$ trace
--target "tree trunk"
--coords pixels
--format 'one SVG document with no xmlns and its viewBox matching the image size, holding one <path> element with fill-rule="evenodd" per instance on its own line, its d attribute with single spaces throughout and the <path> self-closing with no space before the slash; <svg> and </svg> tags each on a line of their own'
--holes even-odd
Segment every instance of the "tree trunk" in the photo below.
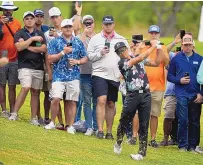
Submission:
<svg viewBox="0 0 203 165">
<path fill-rule="evenodd" d="M 49 9 L 53 7 L 54 5 L 53 1 L 41 1 L 42 5 L 42 8 L 45 13 L 44 20 L 44 24 L 48 24 L 47 25 L 50 23 L 49 20 L 49 14 L 48 13 Z"/>
</svg>

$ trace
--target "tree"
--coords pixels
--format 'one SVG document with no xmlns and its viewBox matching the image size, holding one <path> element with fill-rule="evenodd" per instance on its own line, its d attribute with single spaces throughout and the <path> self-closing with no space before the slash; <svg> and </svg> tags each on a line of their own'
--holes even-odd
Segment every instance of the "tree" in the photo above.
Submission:
<svg viewBox="0 0 203 165">
<path fill-rule="evenodd" d="M 49 17 L 48 13 L 49 9 L 53 7 L 54 6 L 53 2 L 55 1 L 41 1 L 42 5 L 42 7 L 45 13 L 44 22 L 45 24 L 49 24 Z"/>
</svg>

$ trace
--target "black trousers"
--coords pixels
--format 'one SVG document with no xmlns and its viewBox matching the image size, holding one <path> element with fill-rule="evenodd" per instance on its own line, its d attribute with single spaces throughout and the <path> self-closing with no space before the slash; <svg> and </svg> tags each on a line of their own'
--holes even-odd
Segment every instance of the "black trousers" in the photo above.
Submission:
<svg viewBox="0 0 203 165">
<path fill-rule="evenodd" d="M 148 137 L 148 131 L 150 115 L 151 107 L 151 96 L 150 92 L 144 93 L 139 93 L 133 92 L 135 93 L 127 93 L 127 95 L 124 102 L 123 109 L 117 130 L 117 143 L 120 145 L 122 142 L 127 128 L 130 122 L 132 122 L 133 119 L 136 112 L 136 110 L 138 110 L 139 122 L 139 149 L 138 153 L 142 155 L 142 156 L 146 156 L 147 145 Z"/>
</svg>

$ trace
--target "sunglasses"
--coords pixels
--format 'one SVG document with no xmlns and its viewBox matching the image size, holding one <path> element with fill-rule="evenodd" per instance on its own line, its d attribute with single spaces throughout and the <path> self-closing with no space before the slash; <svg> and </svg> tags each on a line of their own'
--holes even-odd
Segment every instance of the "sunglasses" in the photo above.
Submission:
<svg viewBox="0 0 203 165">
<path fill-rule="evenodd" d="M 67 25 L 62 28 L 72 28 L 74 26 L 70 25 Z"/>
<path fill-rule="evenodd" d="M 93 24 L 93 22 L 85 22 L 83 23 L 85 26 L 89 26 Z"/>
</svg>

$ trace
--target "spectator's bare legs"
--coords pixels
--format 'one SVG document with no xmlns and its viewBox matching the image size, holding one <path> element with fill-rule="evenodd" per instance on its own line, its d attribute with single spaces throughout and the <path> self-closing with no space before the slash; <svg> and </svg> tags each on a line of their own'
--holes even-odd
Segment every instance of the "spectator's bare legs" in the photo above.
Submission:
<svg viewBox="0 0 203 165">
<path fill-rule="evenodd" d="M 2 93 L 2 99 L 1 97 L 2 102 L 1 103 L 2 111 L 6 110 L 6 94 L 5 89 L 6 91 L 6 85 L 0 85 L 0 89 Z"/>
<path fill-rule="evenodd" d="M 39 110 L 39 105 L 40 101 L 39 103 L 40 90 L 31 88 L 31 116 L 32 120 L 34 118 L 36 118 L 38 110 Z"/>
<path fill-rule="evenodd" d="M 73 125 L 75 119 L 76 111 L 76 103 L 77 102 L 73 101 L 67 100 L 69 101 L 64 101 L 64 105 L 65 117 L 66 125 L 71 126 Z"/>
<path fill-rule="evenodd" d="M 51 102 L 51 108 L 50 106 L 51 112 L 51 121 L 55 123 L 55 119 L 56 117 L 59 112 L 60 98 L 53 98 Z"/>
<path fill-rule="evenodd" d="M 41 116 L 40 103 L 40 99 L 37 101 L 39 101 L 38 105 L 38 109 L 37 114 L 38 119 L 43 118 Z M 30 104 L 31 104 L 31 103 L 30 102 Z"/>
<path fill-rule="evenodd" d="M 133 137 L 137 137 L 138 136 L 139 126 L 139 122 L 138 113 L 136 113 L 133 119 Z"/>
<path fill-rule="evenodd" d="M 51 102 L 49 100 L 49 92 L 48 91 L 44 91 L 44 107 L 45 119 L 48 119 L 49 117 L 49 113 Z"/>
<path fill-rule="evenodd" d="M 8 86 L 9 90 L 8 95 L 9 99 L 10 111 L 10 113 L 12 113 L 15 105 L 16 95 L 16 85 L 10 85 Z"/>
<path fill-rule="evenodd" d="M 18 113 L 19 109 L 21 108 L 25 101 L 27 95 L 30 89 L 29 87 L 25 87 L 21 88 L 21 90 L 18 96 L 17 97 L 14 108 L 13 113 Z"/>
<path fill-rule="evenodd" d="M 150 124 L 151 138 L 151 140 L 155 140 L 156 136 L 157 129 L 158 125 L 158 117 L 152 116 L 151 114 Z"/>
<path fill-rule="evenodd" d="M 111 101 L 108 101 L 106 105 L 105 116 L 106 119 L 107 133 L 112 133 L 112 128 L 114 120 L 114 117 L 116 113 L 115 103 Z"/>
<path fill-rule="evenodd" d="M 105 118 L 105 112 L 106 106 L 107 96 L 99 96 L 97 99 L 96 115 L 97 117 L 98 131 L 103 131 L 103 125 Z"/>
<path fill-rule="evenodd" d="M 59 110 L 57 115 L 58 121 L 60 124 L 63 124 L 62 112 L 60 102 L 59 104 Z"/>
</svg>

